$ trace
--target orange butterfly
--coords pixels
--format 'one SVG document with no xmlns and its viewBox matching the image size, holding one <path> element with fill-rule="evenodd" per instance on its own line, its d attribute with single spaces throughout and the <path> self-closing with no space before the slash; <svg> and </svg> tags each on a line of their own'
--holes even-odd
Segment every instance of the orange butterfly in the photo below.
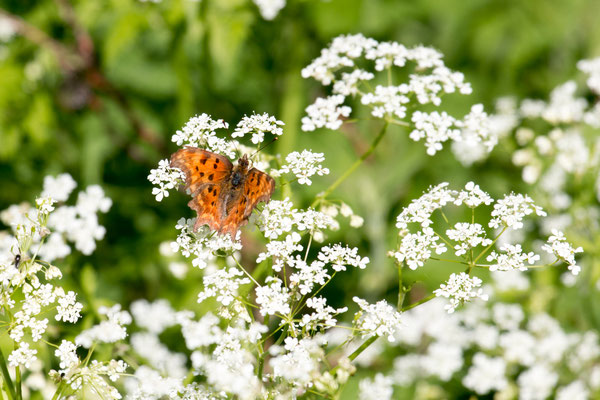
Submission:
<svg viewBox="0 0 600 400">
<path fill-rule="evenodd" d="M 197 219 L 194 228 L 196 232 L 201 225 L 207 224 L 211 229 L 223 234 L 230 234 L 234 239 L 239 228 L 246 223 L 253 210 L 260 201 L 268 202 L 275 188 L 275 181 L 271 176 L 255 168 L 249 169 L 249 161 L 247 155 L 242 155 L 236 167 L 224 156 L 194 147 L 188 146 L 171 155 L 171 166 L 178 168 L 184 172 L 186 177 L 185 187 L 193 197 L 188 206 L 197 212 Z"/>
</svg>

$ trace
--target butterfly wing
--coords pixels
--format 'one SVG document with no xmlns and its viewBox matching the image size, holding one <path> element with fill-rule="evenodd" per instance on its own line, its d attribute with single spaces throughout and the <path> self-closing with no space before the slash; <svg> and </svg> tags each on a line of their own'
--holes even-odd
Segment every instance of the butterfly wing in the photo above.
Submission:
<svg viewBox="0 0 600 400">
<path fill-rule="evenodd" d="M 223 233 L 229 233 L 233 238 L 241 226 L 246 224 L 248 219 L 256 205 L 262 201 L 268 202 L 272 196 L 275 186 L 275 180 L 267 174 L 253 167 L 248 173 L 241 191 L 235 198 L 232 198 L 231 203 L 227 205 L 227 214 L 222 224 L 220 231 Z"/>
<path fill-rule="evenodd" d="M 215 184 L 227 179 L 230 175 L 233 167 L 232 163 L 224 156 L 201 149 L 193 147 L 186 147 L 179 150 L 171 156 L 171 166 L 181 169 L 185 173 L 186 179 L 185 189 L 194 196 L 197 191 L 205 184 Z"/>
<path fill-rule="evenodd" d="M 194 231 L 196 231 L 204 224 L 208 225 L 210 229 L 218 231 L 221 227 L 221 222 L 223 214 L 222 205 L 219 198 L 223 189 L 222 185 L 206 183 L 200 186 L 192 199 L 188 204 L 188 206 L 197 212 L 197 218 L 194 227 Z"/>
<path fill-rule="evenodd" d="M 225 186 L 231 173 L 233 165 L 226 157 L 201 149 L 193 147 L 186 147 L 171 155 L 171 166 L 181 169 L 184 173 L 186 178 L 185 188 L 193 197 L 187 205 L 197 212 L 197 219 L 194 228 L 196 230 L 206 223 L 212 230 L 219 230 L 224 212 L 221 198 Z"/>
</svg>

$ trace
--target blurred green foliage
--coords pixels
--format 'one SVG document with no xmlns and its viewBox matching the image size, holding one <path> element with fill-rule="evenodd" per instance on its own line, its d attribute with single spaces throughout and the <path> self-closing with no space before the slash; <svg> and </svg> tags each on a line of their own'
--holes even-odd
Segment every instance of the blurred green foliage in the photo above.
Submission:
<svg viewBox="0 0 600 400">
<path fill-rule="evenodd" d="M 23 33 L 0 45 L 0 209 L 22 201 L 32 201 L 41 189 L 44 175 L 69 172 L 82 188 L 98 182 L 115 202 L 111 211 L 100 218 L 108 233 L 92 257 L 73 255 L 64 264 L 72 281 L 90 301 L 104 298 L 126 304 L 137 298 L 166 297 L 177 306 L 198 307 L 194 300 L 201 282 L 198 270 L 184 283 L 173 278 L 158 250 L 160 243 L 175 238 L 175 222 L 182 216 L 192 217 L 185 195 L 175 193 L 161 203 L 155 203 L 147 177 L 150 169 L 176 149 L 169 137 L 196 113 L 206 113 L 235 125 L 244 114 L 268 112 L 286 123 L 284 136 L 270 151 L 283 153 L 306 148 L 325 153 L 331 175 L 317 179 L 308 190 L 294 190 L 294 200 L 302 207 L 344 171 L 368 145 L 380 127 L 367 121 L 336 132 L 325 130 L 309 133 L 300 132 L 300 120 L 306 107 L 322 90 L 316 82 L 302 80 L 300 72 L 336 35 L 359 32 L 379 40 L 394 40 L 407 45 L 424 44 L 440 49 L 449 68 L 463 72 L 474 88 L 472 96 L 456 96 L 445 102 L 450 113 L 463 116 L 474 103 L 483 102 L 489 110 L 498 96 L 545 97 L 554 86 L 576 75 L 576 60 L 600 54 L 600 3 L 596 0 L 476 0 L 472 1 L 314 0 L 290 0 L 274 21 L 264 21 L 250 0 L 164 0 L 159 4 L 128 0 L 1 0 L 0 9 L 20 20 Z M 463 168 L 446 149 L 432 161 L 421 144 L 411 142 L 400 128 L 392 129 L 376 152 L 332 197 L 347 201 L 366 222 L 361 230 L 343 228 L 328 239 L 358 245 L 371 260 L 372 274 L 350 273 L 327 288 L 334 307 L 345 303 L 356 294 L 373 300 L 398 291 L 389 278 L 396 274 L 385 254 L 395 243 L 394 219 L 402 207 L 432 184 L 450 180 L 457 187 L 472 179 L 493 195 L 519 190 L 520 172 L 512 166 L 508 149 L 497 148 L 486 164 Z M 434 267 L 411 276 L 431 290 L 448 272 Z M 257 250 L 250 246 L 245 260 L 251 264 Z M 556 280 L 556 272 L 543 273 Z"/>
</svg>

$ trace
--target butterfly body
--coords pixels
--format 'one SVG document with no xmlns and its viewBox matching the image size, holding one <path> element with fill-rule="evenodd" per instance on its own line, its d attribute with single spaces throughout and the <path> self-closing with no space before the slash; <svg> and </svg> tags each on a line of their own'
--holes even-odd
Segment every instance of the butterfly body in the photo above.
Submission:
<svg viewBox="0 0 600 400">
<path fill-rule="evenodd" d="M 185 173 L 186 179 L 185 187 L 192 196 L 192 200 L 187 204 L 198 213 L 194 231 L 205 224 L 219 233 L 230 234 L 234 239 L 240 226 L 245 225 L 255 206 L 262 201 L 268 202 L 274 190 L 275 182 L 269 175 L 255 168 L 250 168 L 250 163 L 246 155 L 242 156 L 235 167 L 225 156 L 194 147 L 186 147 L 171 155 L 171 166 L 181 169 Z"/>
</svg>

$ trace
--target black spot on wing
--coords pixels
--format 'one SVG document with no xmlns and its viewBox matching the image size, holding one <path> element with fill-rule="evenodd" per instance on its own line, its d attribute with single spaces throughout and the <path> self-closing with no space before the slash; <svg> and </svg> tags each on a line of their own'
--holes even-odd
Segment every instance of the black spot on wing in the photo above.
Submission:
<svg viewBox="0 0 600 400">
<path fill-rule="evenodd" d="M 206 159 L 202 159 L 200 162 L 204 165 L 205 165 L 208 159 L 209 158 L 204 158 Z"/>
<path fill-rule="evenodd" d="M 214 174 L 210 174 L 208 177 L 209 180 L 212 181 L 214 177 Z"/>
</svg>

